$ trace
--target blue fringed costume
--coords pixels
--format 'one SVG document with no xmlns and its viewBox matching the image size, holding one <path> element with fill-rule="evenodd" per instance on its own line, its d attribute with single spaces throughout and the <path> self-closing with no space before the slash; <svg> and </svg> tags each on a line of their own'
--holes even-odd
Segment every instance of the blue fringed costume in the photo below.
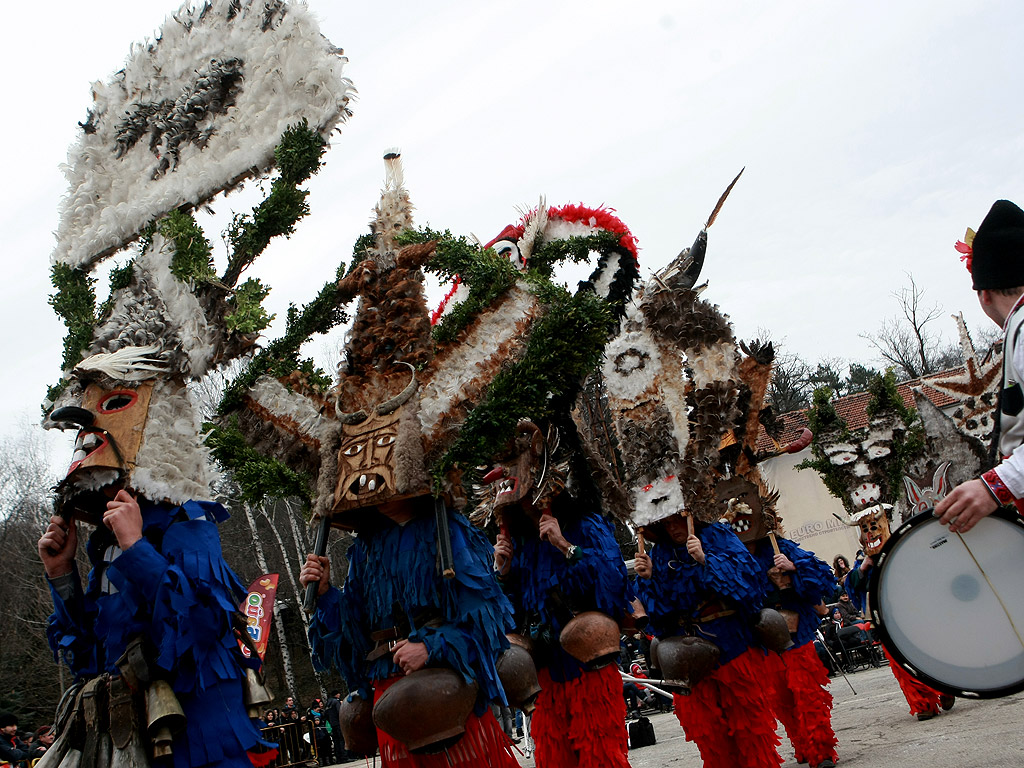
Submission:
<svg viewBox="0 0 1024 768">
<path fill-rule="evenodd" d="M 156 675 L 169 681 L 186 716 L 186 728 L 172 740 L 174 768 L 252 768 L 247 750 L 269 747 L 247 715 L 243 697 L 245 674 L 232 619 L 247 591 L 222 558 L 217 523 L 227 518 L 227 511 L 217 503 L 190 501 L 178 507 L 139 500 L 143 521 L 143 537 L 125 552 L 118 549 L 113 534 L 104 527 L 96 528 L 86 547 L 92 567 L 85 592 L 76 573 L 50 581 L 55 610 L 49 619 L 48 638 L 55 655 L 63 658 L 79 681 L 102 674 L 119 675 L 117 662 L 132 639 L 140 636 L 153 652 L 150 664 Z"/>
<path fill-rule="evenodd" d="M 658 544 L 651 551 L 652 579 L 637 579 L 637 590 L 650 617 L 654 633 L 661 638 L 684 633 L 683 625 L 692 624 L 696 635 L 714 643 L 721 651 L 717 670 L 696 684 L 689 696 L 674 695 L 675 711 L 688 740 L 697 744 L 706 768 L 729 768 L 740 765 L 750 768 L 775 768 L 783 762 L 776 749 L 779 743 L 775 730 L 775 717 L 761 684 L 766 670 L 765 654 L 752 646 L 751 626 L 765 599 L 763 581 L 758 564 L 732 531 L 721 523 L 695 523 L 695 532 L 702 545 L 706 560 L 703 566 L 692 559 L 684 545 Z M 700 622 L 702 612 L 717 617 Z"/>
<path fill-rule="evenodd" d="M 543 648 L 539 674 L 542 692 L 537 700 L 531 729 L 536 745 L 536 762 L 539 768 L 570 768 L 574 766 L 628 768 L 626 735 L 623 726 L 626 714 L 621 678 L 615 665 L 588 672 L 557 643 L 565 618 L 551 594 L 556 589 L 567 606 L 577 612 L 596 609 L 620 622 L 628 602 L 626 569 L 609 523 L 599 515 L 588 514 L 566 523 L 561 534 L 582 551 L 582 557 L 570 563 L 559 549 L 533 535 L 515 537 L 511 566 L 501 584 L 514 603 L 518 625 L 533 631 L 535 645 Z"/>
<path fill-rule="evenodd" d="M 495 667 L 497 656 L 509 646 L 504 634 L 512 628 L 512 608 L 496 583 L 491 568 L 491 547 L 481 532 L 473 528 L 462 515 L 447 512 L 456 578 L 444 580 L 437 569 L 437 529 L 432 515 L 418 515 L 401 526 L 381 516 L 379 527 L 359 534 L 348 551 L 349 571 L 343 589 L 333 588 L 320 597 L 310 625 L 309 636 L 315 665 L 323 669 L 335 666 L 345 678 L 351 691 L 366 699 L 403 674 L 388 653 L 369 663 L 366 658 L 374 646 L 370 634 L 409 622 L 409 642 L 424 642 L 429 653 L 428 666 L 448 666 L 479 685 L 478 698 L 463 741 L 470 740 L 478 754 L 467 754 L 467 765 L 517 766 L 506 748 L 507 741 L 489 710 L 489 702 L 506 702 Z M 410 755 L 400 743 L 378 730 L 383 766 L 411 766 L 448 765 L 449 756 L 460 766 L 460 751 L 472 752 L 459 744 L 446 755 Z M 483 752 L 491 761 L 471 762 L 479 759 Z"/>
<path fill-rule="evenodd" d="M 791 634 L 794 646 L 780 654 L 768 653 L 774 690 L 774 708 L 794 748 L 798 762 L 806 762 L 813 767 L 837 761 L 837 741 L 831 721 L 832 699 L 827 671 L 821 663 L 813 644 L 820 617 L 815 609 L 833 589 L 834 578 L 828 565 L 793 542 L 783 538 L 776 539 L 780 552 L 794 564 L 797 570 L 787 573 L 791 586 L 781 589 L 770 581 L 769 572 L 774 566 L 774 550 L 768 538 L 761 538 L 754 544 L 753 554 L 759 565 L 768 591 L 767 606 L 797 613 L 798 618 L 797 631 Z"/>
</svg>

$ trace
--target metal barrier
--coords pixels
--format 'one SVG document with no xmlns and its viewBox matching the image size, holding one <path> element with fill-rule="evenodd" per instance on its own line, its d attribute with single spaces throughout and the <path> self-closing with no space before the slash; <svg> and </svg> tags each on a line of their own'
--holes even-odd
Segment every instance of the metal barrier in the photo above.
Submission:
<svg viewBox="0 0 1024 768">
<path fill-rule="evenodd" d="M 278 744 L 278 756 L 269 764 L 267 768 L 288 768 L 292 766 L 315 766 L 322 765 L 317 748 L 315 728 L 311 721 L 299 721 L 276 725 L 261 729 L 261 733 L 264 740 Z"/>
</svg>

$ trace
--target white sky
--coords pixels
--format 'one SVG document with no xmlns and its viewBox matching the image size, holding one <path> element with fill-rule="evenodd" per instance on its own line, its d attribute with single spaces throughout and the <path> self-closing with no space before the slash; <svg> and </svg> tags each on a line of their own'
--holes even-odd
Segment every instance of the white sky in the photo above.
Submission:
<svg viewBox="0 0 1024 768">
<path fill-rule="evenodd" d="M 1024 5 L 1008 0 L 865 2 L 565 2 L 480 3 L 464 0 L 376 3 L 309 0 L 326 36 L 346 51 L 359 97 L 319 176 L 310 183 L 312 212 L 290 241 L 274 244 L 251 271 L 275 287 L 267 304 L 282 320 L 288 301 L 300 304 L 314 296 L 365 229 L 383 181 L 383 150 L 400 146 L 418 223 L 489 239 L 545 194 L 550 205 L 571 202 L 613 206 L 639 239 L 644 274 L 663 265 L 694 238 L 721 191 L 743 165 L 747 170 L 709 234 L 706 295 L 732 317 L 739 338 L 751 338 L 763 327 L 809 361 L 830 356 L 870 362 L 875 355 L 860 335 L 898 310 L 890 292 L 905 284 L 907 271 L 948 314 L 962 309 L 972 329 L 986 324 L 952 244 L 1002 196 L 1024 203 L 1024 110 L 1020 89 L 1024 63 Z M 49 259 L 64 180 L 58 168 L 89 105 L 89 85 L 120 68 L 132 42 L 152 34 L 176 5 L 166 0 L 55 1 L 44 5 L 14 4 L 6 9 L 0 47 L 8 107 L 0 126 L 5 279 L 0 282 L 3 370 L 0 376 L 0 432 L 37 419 L 46 386 L 58 380 L 64 327 L 47 304 Z M 214 205 L 220 217 L 207 231 L 223 264 L 220 230 L 231 209 L 248 211 L 253 199 L 235 196 Z M 943 332 L 952 340 L 955 326 L 943 316 Z"/>
</svg>

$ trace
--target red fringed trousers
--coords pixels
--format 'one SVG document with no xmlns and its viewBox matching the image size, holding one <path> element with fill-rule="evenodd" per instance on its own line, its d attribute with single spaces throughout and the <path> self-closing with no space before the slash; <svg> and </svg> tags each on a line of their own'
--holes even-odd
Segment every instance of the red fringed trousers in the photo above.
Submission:
<svg viewBox="0 0 1024 768">
<path fill-rule="evenodd" d="M 780 743 L 775 731 L 776 721 L 763 684 L 767 673 L 765 657 L 761 651 L 749 650 L 720 668 L 696 685 L 689 696 L 674 694 L 675 711 L 688 741 L 696 742 L 705 768 L 777 768 L 784 762 L 776 749 Z"/>
<path fill-rule="evenodd" d="M 443 752 L 429 755 L 412 755 L 404 744 L 377 728 L 377 734 L 382 768 L 518 768 L 518 762 L 511 752 L 511 742 L 489 709 L 480 717 L 471 713 L 466 722 L 464 735 L 457 743 Z M 378 701 L 385 690 L 402 677 L 396 676 L 375 683 L 374 702 Z"/>
<path fill-rule="evenodd" d="M 629 768 L 627 734 L 625 725 L 626 707 L 622 692 L 622 680 L 616 665 L 610 665 L 598 670 L 584 673 L 574 680 L 559 683 L 553 681 L 547 669 L 540 669 L 538 676 L 542 691 L 538 697 L 531 723 L 531 732 L 536 748 L 535 756 L 537 768 Z"/>
<path fill-rule="evenodd" d="M 898 664 L 883 645 L 883 650 L 890 663 L 890 668 L 898 683 L 907 701 L 912 715 L 916 715 L 924 713 L 938 714 L 940 710 L 940 693 L 914 678 Z"/>
<path fill-rule="evenodd" d="M 784 726 L 790 741 L 794 748 L 797 762 L 815 766 L 826 759 L 837 761 L 837 741 L 831 721 L 833 701 L 829 688 L 829 677 L 816 652 L 812 641 L 778 654 L 770 653 L 767 658 L 774 695 L 773 701 L 775 713 Z"/>
</svg>

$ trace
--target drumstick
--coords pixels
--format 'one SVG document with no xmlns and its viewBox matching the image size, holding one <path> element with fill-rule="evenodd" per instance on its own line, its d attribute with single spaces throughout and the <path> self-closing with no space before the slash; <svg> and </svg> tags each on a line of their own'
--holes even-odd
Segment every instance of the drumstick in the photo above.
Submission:
<svg viewBox="0 0 1024 768">
<path fill-rule="evenodd" d="M 775 555 L 781 554 L 781 553 L 774 531 L 769 531 L 768 536 L 772 546 Z"/>
<path fill-rule="evenodd" d="M 684 515 L 687 523 L 688 536 L 695 536 L 693 524 L 692 516 L 688 515 Z"/>
<path fill-rule="evenodd" d="M 645 539 L 642 530 L 638 530 L 637 537 L 638 554 L 643 555 L 647 554 L 646 553 L 645 544 Z"/>
</svg>

